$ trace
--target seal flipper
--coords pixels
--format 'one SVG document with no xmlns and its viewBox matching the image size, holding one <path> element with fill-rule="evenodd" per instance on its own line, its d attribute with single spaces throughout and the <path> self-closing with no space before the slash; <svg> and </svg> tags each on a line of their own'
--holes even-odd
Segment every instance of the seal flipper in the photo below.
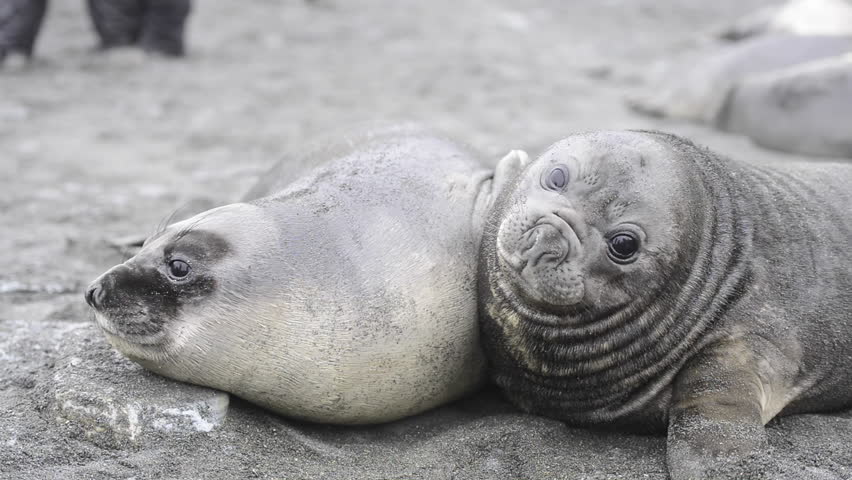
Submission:
<svg viewBox="0 0 852 480">
<path fill-rule="evenodd" d="M 510 150 L 498 163 L 495 172 L 491 190 L 492 194 L 492 203 L 494 199 L 510 181 L 516 178 L 518 174 L 530 161 L 529 155 L 524 150 Z"/>
<path fill-rule="evenodd" d="M 715 478 L 714 471 L 722 470 L 768 448 L 768 444 L 762 417 L 762 399 L 764 390 L 753 355 L 741 342 L 733 341 L 720 345 L 712 346 L 689 362 L 679 374 L 673 385 L 672 404 L 670 408 L 667 445 L 667 463 L 672 480 Z"/>
<path fill-rule="evenodd" d="M 482 232 L 484 222 L 495 203 L 496 199 L 509 183 L 515 180 L 520 172 L 530 161 L 528 154 L 522 150 L 512 150 L 499 161 L 492 174 L 487 175 L 480 184 L 479 192 L 476 197 L 473 215 L 473 226 L 474 232 Z"/>
</svg>

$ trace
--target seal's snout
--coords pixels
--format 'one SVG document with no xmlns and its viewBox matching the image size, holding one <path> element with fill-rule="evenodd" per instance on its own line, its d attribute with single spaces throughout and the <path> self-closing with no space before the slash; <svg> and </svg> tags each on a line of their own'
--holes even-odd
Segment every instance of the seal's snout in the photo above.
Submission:
<svg viewBox="0 0 852 480">
<path fill-rule="evenodd" d="M 499 268 L 505 272 L 503 286 L 538 309 L 561 312 L 564 307 L 575 305 L 583 299 L 584 291 L 582 269 L 583 247 L 575 225 L 582 227 L 582 221 L 575 212 L 566 210 L 549 211 L 539 215 L 528 210 L 507 218 L 501 223 L 496 236 L 496 251 Z"/>
<path fill-rule="evenodd" d="M 93 281 L 88 287 L 84 295 L 87 304 L 96 310 L 101 311 L 109 310 L 110 292 L 115 285 L 114 276 L 114 271 L 121 266 L 117 266 L 109 270 Z"/>
<path fill-rule="evenodd" d="M 548 224 L 541 224 L 528 231 L 525 235 L 526 239 L 525 244 L 518 253 L 518 257 L 526 264 L 535 267 L 541 264 L 546 265 L 555 266 L 563 262 L 567 257 L 570 250 L 570 245 L 561 232 L 555 226 Z"/>
<path fill-rule="evenodd" d="M 102 302 L 103 298 L 103 288 L 101 285 L 99 280 L 96 280 L 89 286 L 85 294 L 85 298 L 87 303 L 93 308 L 98 309 Z"/>
<path fill-rule="evenodd" d="M 534 269 L 551 270 L 560 266 L 579 253 L 580 247 L 579 241 L 570 224 L 561 216 L 554 214 L 539 217 L 532 225 L 527 225 L 514 219 L 507 221 L 502 224 L 498 233 L 498 251 L 503 261 L 516 272 L 520 273 L 530 268 Z"/>
</svg>

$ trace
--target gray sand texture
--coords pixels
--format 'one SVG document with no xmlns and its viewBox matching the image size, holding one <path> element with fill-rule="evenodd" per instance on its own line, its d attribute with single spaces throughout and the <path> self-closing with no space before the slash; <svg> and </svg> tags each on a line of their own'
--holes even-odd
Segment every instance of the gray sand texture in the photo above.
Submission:
<svg viewBox="0 0 852 480">
<path fill-rule="evenodd" d="M 144 371 L 115 352 L 96 329 L 81 294 L 89 281 L 125 257 L 109 243 L 150 231 L 177 206 L 198 210 L 237 199 L 270 164 L 315 136 L 355 122 L 416 120 L 442 130 L 495 160 L 516 147 L 534 154 L 569 133 L 596 129 L 653 128 L 679 133 L 736 158 L 783 162 L 804 157 L 763 150 L 742 137 L 691 124 L 639 116 L 625 108 L 624 95 L 643 87 L 643 78 L 662 58 L 686 54 L 702 47 L 711 31 L 771 2 L 767 0 L 622 0 L 445 1 L 197 1 L 189 22 L 188 57 L 178 61 L 149 57 L 134 51 L 91 52 L 96 43 L 82 0 L 52 1 L 32 64 L 0 69 L 0 377 L 0 479 L 315 479 L 666 479 L 665 437 L 570 428 L 557 421 L 519 413 L 492 389 L 421 415 L 384 425 L 354 428 L 307 424 L 282 418 L 221 392 L 177 383 Z M 852 413 L 786 416 L 769 423 L 770 450 L 735 473 L 741 478 L 852 478 Z"/>
</svg>

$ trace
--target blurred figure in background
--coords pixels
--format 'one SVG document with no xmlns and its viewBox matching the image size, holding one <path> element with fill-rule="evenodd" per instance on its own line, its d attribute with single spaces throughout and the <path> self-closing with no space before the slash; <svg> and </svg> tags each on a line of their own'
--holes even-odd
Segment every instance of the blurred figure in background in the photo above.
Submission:
<svg viewBox="0 0 852 480">
<path fill-rule="evenodd" d="M 102 48 L 137 45 L 146 51 L 172 56 L 180 56 L 184 54 L 184 25 L 191 9 L 190 0 L 88 0 L 89 11 L 96 30 L 99 36 Z"/>
<path fill-rule="evenodd" d="M 156 53 L 174 57 L 183 55 L 185 50 L 183 37 L 185 24 L 191 9 L 191 0 L 87 0 L 88 8 L 95 29 L 100 39 L 100 48 L 105 49 L 114 47 L 137 46 L 148 52 Z M 8 54 L 18 54 L 28 58 L 32 56 L 35 43 L 47 8 L 47 0 L 0 0 L 0 64 Z"/>
<path fill-rule="evenodd" d="M 9 54 L 15 53 L 30 58 L 45 13 L 47 0 L 0 0 L 0 63 L 2 63 Z"/>
</svg>

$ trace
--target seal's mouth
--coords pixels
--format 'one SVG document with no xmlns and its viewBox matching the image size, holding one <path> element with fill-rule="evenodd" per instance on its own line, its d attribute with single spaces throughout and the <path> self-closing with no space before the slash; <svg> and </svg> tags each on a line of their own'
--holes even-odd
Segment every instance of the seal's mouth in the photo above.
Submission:
<svg viewBox="0 0 852 480">
<path fill-rule="evenodd" d="M 171 357 L 171 344 L 166 340 L 164 336 L 158 340 L 149 337 L 139 338 L 122 334 L 117 335 L 107 330 L 102 328 L 105 337 L 110 344 L 128 359 L 141 364 L 147 368 L 152 369 L 153 364 L 148 363 L 163 361 Z"/>
<path fill-rule="evenodd" d="M 498 297 L 508 304 L 511 310 L 516 312 L 526 320 L 545 326 L 552 327 L 559 327 L 570 326 L 575 323 L 571 314 L 567 309 L 557 309 L 549 308 L 545 309 L 536 304 L 528 302 L 530 301 L 519 294 L 516 286 L 515 279 L 510 279 L 504 274 L 500 274 L 495 283 Z"/>
<path fill-rule="evenodd" d="M 151 329 L 152 324 L 149 320 L 141 319 L 133 323 L 128 323 L 126 319 L 119 321 L 114 320 L 108 315 L 99 311 L 95 311 L 94 318 L 96 323 L 109 339 L 119 339 L 125 342 L 138 345 L 153 346 L 165 344 L 165 333 L 161 328 Z"/>
<path fill-rule="evenodd" d="M 575 212 L 568 210 L 557 210 L 537 218 L 532 225 L 526 228 L 518 228 L 517 217 L 505 220 L 498 231 L 496 247 L 502 287 L 510 300 L 515 296 L 536 310 L 561 314 L 582 302 L 585 289 L 577 264 L 583 252 L 582 243 L 577 232 L 581 220 Z"/>
<path fill-rule="evenodd" d="M 147 272 L 140 273 L 126 262 L 112 268 L 90 284 L 84 296 L 86 301 L 93 309 L 95 322 L 110 340 L 119 340 L 123 343 L 144 346 L 153 346 L 165 343 L 166 332 L 164 331 L 165 319 L 156 305 L 160 300 L 161 292 L 153 285 L 139 281 L 152 276 Z"/>
<path fill-rule="evenodd" d="M 540 268 L 557 268 L 571 257 L 575 257 L 581 253 L 582 244 L 578 235 L 576 226 L 579 222 L 576 214 L 569 210 L 556 210 L 537 219 L 534 224 L 519 235 L 513 235 L 515 228 L 509 221 L 504 221 L 497 236 L 497 251 L 502 261 L 513 270 L 517 272 L 523 272 L 527 267 Z"/>
</svg>

